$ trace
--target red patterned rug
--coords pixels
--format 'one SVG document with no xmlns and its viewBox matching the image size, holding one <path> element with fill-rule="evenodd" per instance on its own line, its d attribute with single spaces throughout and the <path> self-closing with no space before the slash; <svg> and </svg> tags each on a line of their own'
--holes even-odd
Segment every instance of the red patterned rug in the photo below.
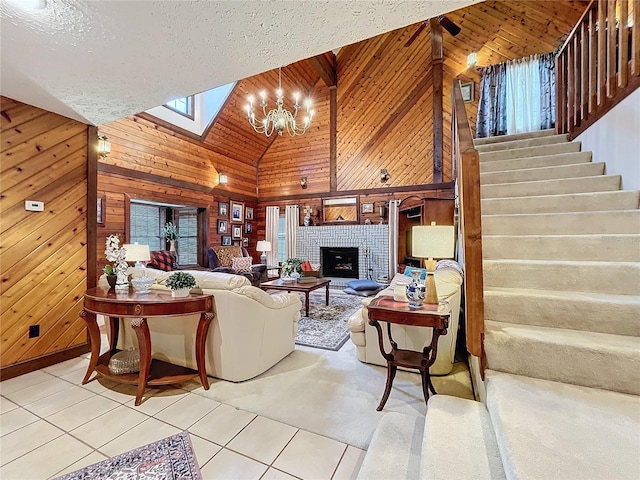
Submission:
<svg viewBox="0 0 640 480">
<path fill-rule="evenodd" d="M 118 480 L 122 479 L 153 480 L 167 479 L 178 480 L 201 480 L 200 470 L 193 449 L 188 432 L 182 432 L 172 436 L 97 463 L 60 477 L 55 480 Z"/>
</svg>

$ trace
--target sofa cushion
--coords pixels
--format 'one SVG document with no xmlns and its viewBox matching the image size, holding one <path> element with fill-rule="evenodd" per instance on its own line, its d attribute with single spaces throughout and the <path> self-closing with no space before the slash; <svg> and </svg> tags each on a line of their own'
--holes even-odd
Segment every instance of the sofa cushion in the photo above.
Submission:
<svg viewBox="0 0 640 480">
<path fill-rule="evenodd" d="M 366 279 L 360 279 L 358 280 L 354 280 L 347 282 L 347 287 L 348 287 L 356 291 L 367 290 L 379 290 L 383 287 L 374 281 Z"/>
<path fill-rule="evenodd" d="M 236 257 L 242 257 L 243 255 L 241 247 L 237 246 L 219 246 L 213 248 L 217 256 L 221 266 L 227 267 L 231 267 L 232 263 L 232 259 Z"/>
<path fill-rule="evenodd" d="M 355 290 L 351 288 L 347 287 L 343 291 L 348 294 L 356 295 L 366 297 L 376 295 L 379 291 L 379 287 L 378 289 L 370 290 Z"/>
<path fill-rule="evenodd" d="M 252 257 L 233 257 L 231 267 L 236 273 L 252 273 Z"/>
<path fill-rule="evenodd" d="M 270 294 L 255 286 L 249 285 L 234 289 L 234 292 L 252 299 L 258 302 L 265 307 L 273 309 L 281 309 L 298 302 L 302 305 L 299 296 L 295 294 L 285 292 L 281 292 Z"/>
<path fill-rule="evenodd" d="M 150 261 L 148 264 L 149 267 L 160 270 L 165 271 L 170 271 L 174 270 L 175 258 L 175 254 L 172 252 L 164 250 L 158 251 L 150 251 Z"/>
</svg>

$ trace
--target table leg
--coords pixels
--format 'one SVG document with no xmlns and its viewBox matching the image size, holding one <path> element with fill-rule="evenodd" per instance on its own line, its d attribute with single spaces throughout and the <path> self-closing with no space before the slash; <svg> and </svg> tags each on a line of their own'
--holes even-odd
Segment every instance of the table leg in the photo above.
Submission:
<svg viewBox="0 0 640 480">
<path fill-rule="evenodd" d="M 80 316 L 86 323 L 89 335 L 91 352 L 90 363 L 84 378 L 81 384 L 86 384 L 97 365 L 100 356 L 101 338 L 96 316 L 94 313 L 82 309 L 80 313 Z"/>
<path fill-rule="evenodd" d="M 329 284 L 327 284 L 326 287 L 326 306 L 329 306 Z"/>
<path fill-rule="evenodd" d="M 135 332 L 137 337 L 140 354 L 140 368 L 135 406 L 139 406 L 141 402 L 149 375 L 151 360 L 151 345 L 149 329 L 147 323 L 146 318 L 131 318 L 131 326 Z"/>
<path fill-rule="evenodd" d="M 211 321 L 215 318 L 215 314 L 210 312 L 202 312 L 197 329 L 196 340 L 196 360 L 199 376 L 203 387 L 207 390 L 210 388 L 206 371 L 206 340 L 208 331 Z"/>
<path fill-rule="evenodd" d="M 387 366 L 387 379 L 385 388 L 383 396 L 379 405 L 376 409 L 377 411 L 381 411 L 386 403 L 390 394 L 391 388 L 397 371 L 397 367 L 388 363 Z"/>
<path fill-rule="evenodd" d="M 309 291 L 306 291 L 305 294 L 305 305 L 306 317 L 309 317 Z"/>
<path fill-rule="evenodd" d="M 111 336 L 110 343 L 110 352 L 112 355 L 116 353 L 119 334 L 120 319 L 118 317 L 114 317 L 108 316 Z"/>
</svg>

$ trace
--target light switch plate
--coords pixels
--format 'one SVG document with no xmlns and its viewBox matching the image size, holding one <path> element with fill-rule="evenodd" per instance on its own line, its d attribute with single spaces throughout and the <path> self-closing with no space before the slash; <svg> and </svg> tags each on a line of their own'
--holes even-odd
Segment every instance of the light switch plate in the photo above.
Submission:
<svg viewBox="0 0 640 480">
<path fill-rule="evenodd" d="M 40 212 L 44 211 L 44 202 L 28 200 L 26 201 L 25 202 L 25 209 L 28 211 L 35 211 Z"/>
</svg>

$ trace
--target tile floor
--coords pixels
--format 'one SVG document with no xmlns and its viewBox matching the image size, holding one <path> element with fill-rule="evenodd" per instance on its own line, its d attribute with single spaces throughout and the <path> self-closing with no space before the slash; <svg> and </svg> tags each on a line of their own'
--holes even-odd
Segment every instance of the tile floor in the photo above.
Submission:
<svg viewBox="0 0 640 480">
<path fill-rule="evenodd" d="M 52 478 L 185 430 L 189 431 L 203 479 L 319 479 L 350 479 L 356 477 L 365 454 L 363 450 L 226 405 L 179 388 L 149 390 L 148 399 L 140 407 L 134 407 L 135 387 L 99 380 L 80 386 L 88 364 L 88 356 L 83 356 L 0 383 L 0 478 L 4 480 L 24 480 Z"/>
</svg>

